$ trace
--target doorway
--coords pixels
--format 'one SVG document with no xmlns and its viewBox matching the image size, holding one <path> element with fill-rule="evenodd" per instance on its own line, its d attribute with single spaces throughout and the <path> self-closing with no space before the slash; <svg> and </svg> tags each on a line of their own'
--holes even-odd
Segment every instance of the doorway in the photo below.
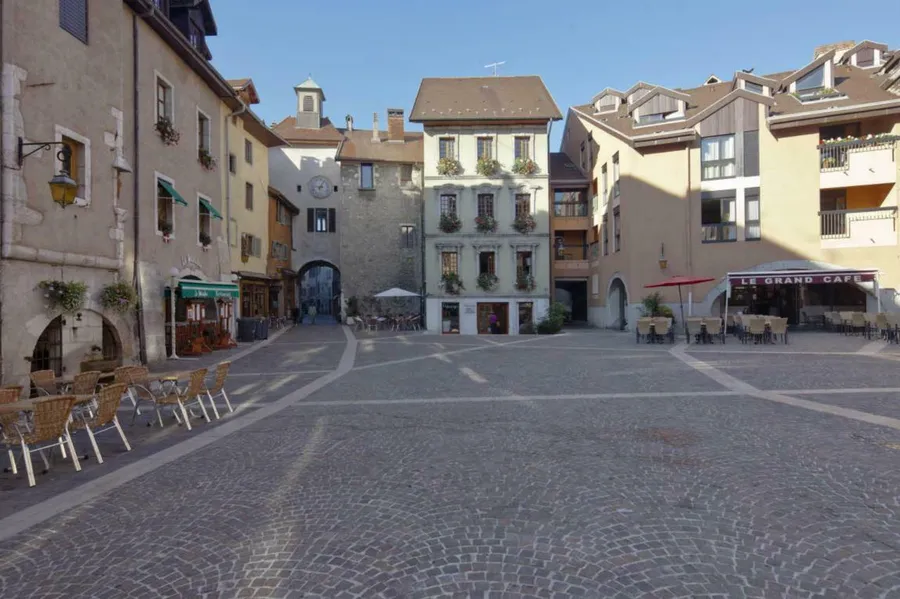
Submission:
<svg viewBox="0 0 900 599">
<path fill-rule="evenodd" d="M 301 272 L 300 279 L 300 303 L 306 313 L 311 305 L 315 305 L 319 316 L 336 316 L 340 310 L 341 281 L 340 272 L 335 266 L 325 262 L 314 262 L 304 267 Z"/>
<path fill-rule="evenodd" d="M 58 316 L 49 323 L 36 342 L 31 359 L 31 372 L 43 370 L 52 370 L 57 377 L 62 377 L 62 366 L 63 349 L 62 336 L 62 316 Z"/>
<path fill-rule="evenodd" d="M 492 334 L 490 327 L 490 316 L 493 312 L 497 317 L 497 326 L 498 330 L 496 334 L 508 334 L 509 330 L 508 326 L 509 322 L 509 307 L 508 303 L 477 303 L 477 326 L 478 334 Z"/>
<path fill-rule="evenodd" d="M 555 296 L 559 302 L 561 297 L 567 301 L 561 301 L 566 307 L 570 321 L 585 322 L 588 320 L 588 305 L 587 280 L 555 280 Z"/>
</svg>

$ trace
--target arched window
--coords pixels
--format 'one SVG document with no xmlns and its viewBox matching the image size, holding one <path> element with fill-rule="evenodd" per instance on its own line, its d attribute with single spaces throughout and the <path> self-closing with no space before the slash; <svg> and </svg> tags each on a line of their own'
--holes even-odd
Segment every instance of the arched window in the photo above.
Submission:
<svg viewBox="0 0 900 599">
<path fill-rule="evenodd" d="M 305 95 L 303 99 L 303 112 L 314 112 L 314 101 L 313 96 L 309 95 Z"/>
</svg>

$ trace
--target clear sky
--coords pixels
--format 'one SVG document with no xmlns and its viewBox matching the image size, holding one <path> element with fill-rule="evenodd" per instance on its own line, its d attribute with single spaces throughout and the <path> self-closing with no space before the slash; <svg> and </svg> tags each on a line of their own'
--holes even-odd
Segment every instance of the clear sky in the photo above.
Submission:
<svg viewBox="0 0 900 599">
<path fill-rule="evenodd" d="M 358 128 L 370 128 L 375 111 L 383 128 L 388 107 L 411 109 L 421 77 L 489 76 L 486 64 L 504 60 L 500 75 L 540 74 L 563 113 L 571 105 L 589 102 L 594 94 L 607 86 L 625 90 L 638 80 L 671 87 L 699 86 L 712 72 L 726 80 L 738 69 L 754 67 L 758 75 L 797 68 L 811 60 L 814 46 L 838 41 L 870 39 L 888 44 L 892 49 L 900 46 L 900 0 L 854 3 L 847 0 L 657 0 L 631 1 L 573 0 L 554 2 L 531 0 L 345 0 L 341 1 L 277 0 L 211 0 L 220 34 L 208 40 L 216 67 L 226 78 L 253 77 L 262 102 L 253 108 L 268 124 L 296 112 L 293 88 L 310 74 L 326 93 L 325 114 L 341 127 L 346 114 L 352 114 Z M 552 150 L 557 150 L 562 123 L 554 124 Z"/>
</svg>

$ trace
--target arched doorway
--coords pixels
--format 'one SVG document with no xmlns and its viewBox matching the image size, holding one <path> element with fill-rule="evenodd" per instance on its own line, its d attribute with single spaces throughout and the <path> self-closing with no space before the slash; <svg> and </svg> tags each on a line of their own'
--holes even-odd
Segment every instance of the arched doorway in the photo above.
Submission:
<svg viewBox="0 0 900 599">
<path fill-rule="evenodd" d="M 627 324 L 627 306 L 628 302 L 627 293 L 624 283 L 618 276 L 614 276 L 609 285 L 607 304 L 610 316 L 610 327 L 619 330 L 625 330 Z"/>
<path fill-rule="evenodd" d="M 299 302 L 305 313 L 312 304 L 316 306 L 318 315 L 325 316 L 337 316 L 340 310 L 341 284 L 340 271 L 331 263 L 324 261 L 315 261 L 304 265 L 299 274 L 298 282 L 299 288 Z"/>
<path fill-rule="evenodd" d="M 57 316 L 47 326 L 39 337 L 34 347 L 31 359 L 31 372 L 46 370 L 53 370 L 57 377 L 62 377 L 63 357 L 62 328 L 62 316 Z"/>
</svg>

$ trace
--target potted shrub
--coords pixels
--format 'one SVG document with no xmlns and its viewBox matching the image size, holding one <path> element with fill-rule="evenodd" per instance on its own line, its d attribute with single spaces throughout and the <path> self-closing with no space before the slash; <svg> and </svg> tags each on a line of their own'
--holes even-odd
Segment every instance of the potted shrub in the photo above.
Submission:
<svg viewBox="0 0 900 599">
<path fill-rule="evenodd" d="M 512 226 L 517 231 L 522 234 L 527 234 L 533 231 L 536 227 L 536 222 L 533 216 L 529 214 L 520 216 L 515 219 Z"/>
<path fill-rule="evenodd" d="M 162 234 L 163 240 L 165 243 L 169 243 L 172 235 L 173 229 L 172 225 L 168 223 L 165 223 L 159 227 Z"/>
<path fill-rule="evenodd" d="M 512 170 L 515 174 L 526 175 L 532 175 L 536 173 L 538 169 L 537 163 L 533 160 L 529 158 L 524 158 L 520 157 L 515 160 Z"/>
<path fill-rule="evenodd" d="M 212 156 L 208 150 L 201 148 L 198 154 L 198 159 L 204 169 L 208 171 L 212 171 L 216 169 L 217 163 L 216 158 Z"/>
<path fill-rule="evenodd" d="M 479 275 L 477 281 L 477 287 L 482 290 L 488 292 L 493 291 L 496 287 L 498 283 L 498 278 L 494 273 L 484 272 Z"/>
<path fill-rule="evenodd" d="M 551 304 L 545 316 L 537 322 L 536 329 L 538 334 L 556 334 L 561 330 L 565 322 L 566 312 L 565 306 L 559 302 L 554 301 Z"/>
<path fill-rule="evenodd" d="M 460 230 L 461 226 L 461 221 L 456 213 L 447 213 L 441 215 L 439 225 L 440 230 L 445 233 L 454 233 Z"/>
<path fill-rule="evenodd" d="M 462 171 L 459 161 L 453 158 L 446 157 L 448 158 L 442 158 L 438 161 L 437 170 L 438 174 L 444 176 L 452 176 L 459 175 Z"/>
<path fill-rule="evenodd" d="M 453 272 L 447 272 L 442 275 L 441 280 L 441 284 L 446 294 L 457 295 L 461 292 L 460 291 L 465 289 L 463 284 L 458 274 Z"/>
<path fill-rule="evenodd" d="M 482 233 L 489 233 L 497 231 L 497 222 L 495 218 L 491 216 L 479 216 L 475 218 L 476 230 Z"/>
<path fill-rule="evenodd" d="M 204 251 L 208 251 L 209 247 L 211 244 L 212 240 L 209 234 L 204 232 L 200 232 L 198 236 L 199 241 Z"/>
<path fill-rule="evenodd" d="M 67 313 L 73 313 L 79 311 L 83 306 L 86 298 L 87 286 L 85 283 L 78 281 L 67 282 L 55 280 L 44 280 L 39 283 L 39 287 L 44 291 L 44 296 L 48 303 L 51 309 L 57 309 Z"/>
<path fill-rule="evenodd" d="M 163 117 L 158 120 L 154 126 L 155 129 L 164 143 L 171 146 L 177 145 L 180 139 L 180 133 L 175 128 L 173 123 L 167 117 Z"/>
<path fill-rule="evenodd" d="M 136 292 L 132 286 L 124 282 L 118 282 L 102 287 L 100 294 L 100 303 L 104 308 L 118 312 L 125 313 L 133 309 L 137 302 Z"/>
<path fill-rule="evenodd" d="M 662 303 L 662 295 L 658 292 L 654 292 L 642 298 L 641 303 L 642 305 L 640 309 L 643 317 L 662 317 L 671 318 L 673 323 L 675 322 L 674 313 L 670 307 Z"/>
<path fill-rule="evenodd" d="M 499 161 L 491 158 L 479 158 L 476 165 L 476 171 L 479 175 L 490 177 L 497 173 L 500 167 Z"/>
<path fill-rule="evenodd" d="M 516 289 L 523 291 L 532 291 L 535 287 L 535 282 L 533 276 L 523 271 L 519 271 L 517 274 L 516 283 Z"/>
</svg>

